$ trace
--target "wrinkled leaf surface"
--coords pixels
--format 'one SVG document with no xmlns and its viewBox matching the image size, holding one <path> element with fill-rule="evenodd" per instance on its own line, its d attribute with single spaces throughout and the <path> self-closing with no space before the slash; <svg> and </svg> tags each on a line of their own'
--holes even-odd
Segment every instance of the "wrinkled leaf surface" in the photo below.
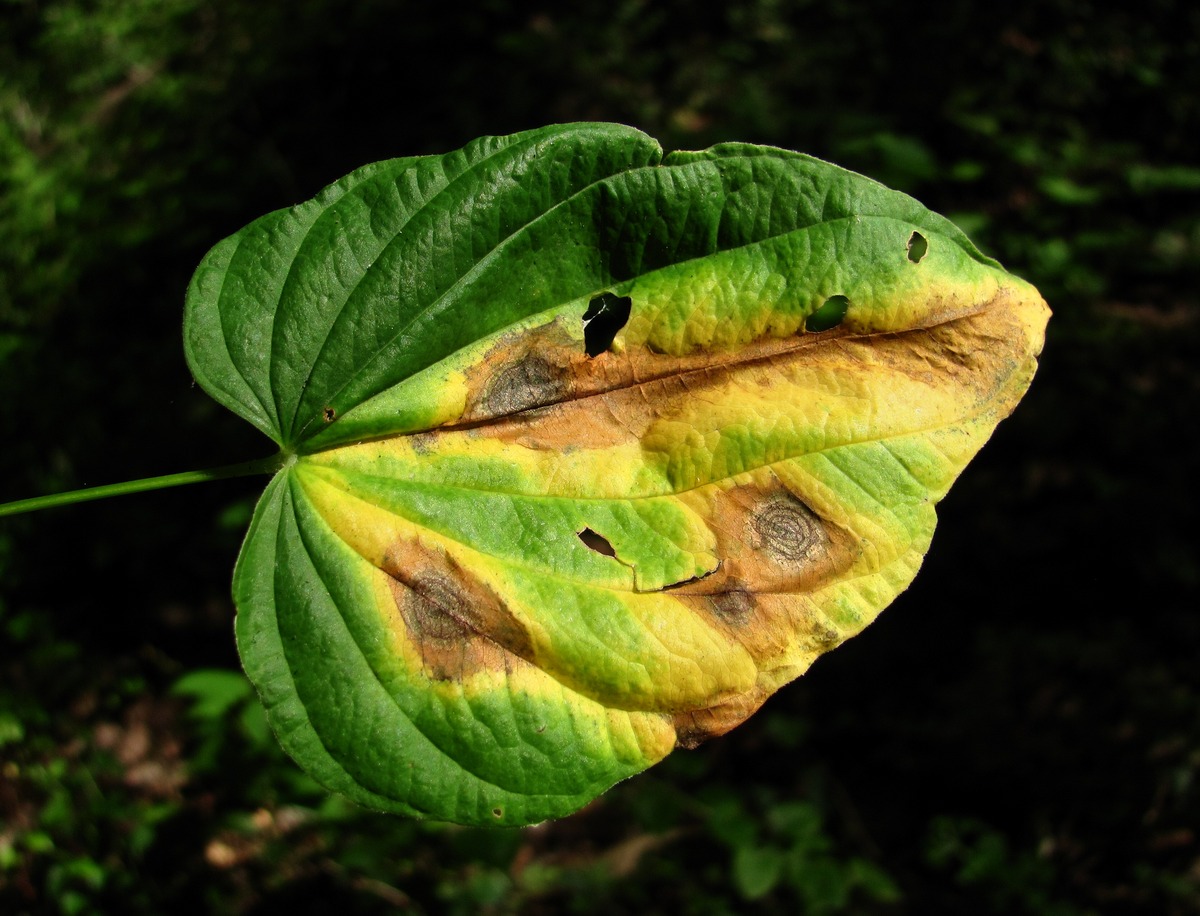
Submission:
<svg viewBox="0 0 1200 916">
<path fill-rule="evenodd" d="M 672 751 L 733 728 L 821 654 L 864 628 L 912 579 L 933 535 L 936 501 L 1028 388 L 1049 312 L 1034 289 L 979 253 L 960 231 L 910 198 L 827 163 L 790 152 L 736 143 L 664 156 L 655 140 L 624 126 L 581 123 L 477 141 L 450 155 L 384 161 L 356 171 L 304 204 L 265 216 L 212 249 L 190 287 L 184 328 L 189 363 L 204 389 L 278 442 L 285 460 L 260 501 L 234 577 L 239 650 L 282 744 L 321 782 L 371 807 L 468 823 L 522 824 L 566 814 Z"/>
</svg>

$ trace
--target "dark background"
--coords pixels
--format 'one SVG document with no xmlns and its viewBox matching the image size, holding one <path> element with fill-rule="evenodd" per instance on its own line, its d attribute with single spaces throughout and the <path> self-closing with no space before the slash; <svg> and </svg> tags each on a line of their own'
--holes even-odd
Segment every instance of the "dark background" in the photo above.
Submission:
<svg viewBox="0 0 1200 916">
<path fill-rule="evenodd" d="M 736 139 L 800 149 L 872 175 L 958 220 L 984 249 L 1040 288 L 1055 312 L 1034 388 L 942 504 L 939 530 L 918 581 L 862 635 L 824 659 L 738 730 L 625 783 L 574 817 L 522 831 L 474 831 L 371 814 L 324 794 L 278 751 L 238 670 L 231 629 L 230 571 L 261 480 L 229 481 L 0 520 L 0 912 L 509 913 L 1200 913 L 1200 637 L 1195 503 L 1200 255 L 1200 6 L 1160 0 L 1124 5 L 1048 0 L 982 5 L 755 0 L 722 8 L 693 2 L 455 3 L 201 0 L 0 0 L 0 500 L 259 457 L 271 445 L 193 386 L 182 357 L 179 323 L 187 278 L 209 246 L 265 211 L 296 203 L 369 160 L 455 149 L 474 137 L 584 118 L 632 123 L 677 149 Z"/>
</svg>

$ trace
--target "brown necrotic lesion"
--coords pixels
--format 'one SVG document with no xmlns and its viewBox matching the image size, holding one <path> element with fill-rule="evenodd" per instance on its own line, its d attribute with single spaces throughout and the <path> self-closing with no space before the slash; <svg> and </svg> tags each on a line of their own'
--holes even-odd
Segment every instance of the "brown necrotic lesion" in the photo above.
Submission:
<svg viewBox="0 0 1200 916">
<path fill-rule="evenodd" d="M 415 576 L 408 585 L 395 579 L 391 581 L 393 597 L 404 624 L 409 642 L 419 651 L 423 672 L 432 680 L 442 681 L 460 679 L 496 663 L 504 663 L 502 650 L 468 625 L 459 613 L 463 608 L 463 598 L 447 581 L 431 576 Z"/>
<path fill-rule="evenodd" d="M 717 488 L 704 514 L 717 542 L 715 552 L 721 562 L 716 573 L 684 589 L 705 594 L 743 594 L 751 596 L 763 591 L 803 593 L 823 584 L 848 564 L 850 558 L 843 532 L 816 514 L 803 499 L 771 473 L 765 479 L 735 487 Z M 730 598 L 725 601 L 728 610 L 746 601 Z M 728 618 L 742 615 L 725 613 Z"/>
<path fill-rule="evenodd" d="M 775 477 L 723 491 L 711 504 L 710 526 L 717 536 L 721 565 L 712 575 L 668 592 L 748 651 L 760 666 L 761 682 L 753 689 L 734 697 L 715 697 L 712 706 L 676 712 L 672 717 L 679 747 L 693 747 L 738 725 L 756 710 L 777 685 L 802 673 L 812 659 L 836 645 L 844 636 L 832 627 L 813 594 L 835 581 L 853 562 L 852 540 L 844 531 L 819 516 L 797 495 Z"/>
<path fill-rule="evenodd" d="M 750 518 L 750 526 L 759 549 L 763 550 L 779 565 L 799 565 L 811 559 L 820 552 L 824 542 L 823 531 L 817 518 L 807 506 L 789 492 L 775 493 L 759 505 Z"/>
<path fill-rule="evenodd" d="M 693 749 L 710 739 L 726 733 L 742 723 L 754 713 L 770 695 L 770 690 L 756 689 L 744 694 L 729 698 L 705 708 L 681 711 L 672 715 L 672 724 L 676 731 L 676 745 L 681 748 Z"/>
<path fill-rule="evenodd" d="M 754 594 L 741 583 L 732 582 L 726 590 L 706 596 L 713 613 L 717 618 L 735 626 L 743 625 L 749 620 L 757 604 Z"/>
<path fill-rule="evenodd" d="M 466 378 L 467 392 L 465 408 L 460 420 L 469 423 L 481 423 L 499 419 L 571 399 L 575 382 L 576 364 L 587 360 L 558 320 L 537 328 L 512 332 L 500 337 L 478 362 L 468 369 Z"/>
<path fill-rule="evenodd" d="M 529 353 L 502 368 L 490 379 L 479 407 L 480 414 L 489 417 L 505 416 L 553 403 L 561 398 L 564 389 L 562 372 L 559 368 L 551 365 L 547 359 L 537 353 Z"/>
<path fill-rule="evenodd" d="M 408 642 L 419 651 L 426 675 L 435 680 L 460 679 L 485 669 L 504 669 L 533 655 L 528 633 L 499 597 L 482 581 L 472 575 L 444 553 L 412 541 L 395 544 L 384 559 L 383 571 L 388 574 L 392 595 L 404 626 Z"/>
</svg>

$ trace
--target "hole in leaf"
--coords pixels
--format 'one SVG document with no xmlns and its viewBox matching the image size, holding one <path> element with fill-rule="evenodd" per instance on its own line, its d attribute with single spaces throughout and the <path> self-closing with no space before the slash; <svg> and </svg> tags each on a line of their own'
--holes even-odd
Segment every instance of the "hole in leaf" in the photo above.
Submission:
<svg viewBox="0 0 1200 916">
<path fill-rule="evenodd" d="M 590 357 L 595 357 L 610 347 L 616 335 L 625 325 L 630 317 L 632 301 L 630 297 L 619 297 L 612 293 L 605 292 L 591 300 L 583 316 L 586 353 Z"/>
<path fill-rule="evenodd" d="M 590 549 L 602 555 L 616 558 L 616 554 L 614 549 L 608 540 L 588 527 L 578 533 L 579 539 Z"/>
<path fill-rule="evenodd" d="M 714 574 L 720 567 L 720 562 L 719 560 L 717 566 L 710 570 L 675 583 L 666 585 L 662 587 L 661 591 L 669 591 L 681 588 L 703 580 Z"/>
<path fill-rule="evenodd" d="M 908 259 L 913 263 L 919 263 L 926 254 L 929 247 L 928 241 L 921 233 L 914 231 L 910 237 L 907 244 Z"/>
<path fill-rule="evenodd" d="M 847 297 L 840 295 L 830 297 L 815 311 L 808 316 L 805 322 L 805 331 L 818 332 L 828 330 L 836 327 L 841 324 L 847 312 L 849 304 Z"/>
<path fill-rule="evenodd" d="M 336 409 L 330 406 L 326 406 L 323 411 L 324 422 L 329 423 L 336 419 Z"/>
</svg>

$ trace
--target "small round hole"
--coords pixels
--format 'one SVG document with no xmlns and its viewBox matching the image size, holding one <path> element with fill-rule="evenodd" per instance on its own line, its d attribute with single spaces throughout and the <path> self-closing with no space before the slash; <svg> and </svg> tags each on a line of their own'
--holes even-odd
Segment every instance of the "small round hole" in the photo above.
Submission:
<svg viewBox="0 0 1200 916">
<path fill-rule="evenodd" d="M 805 322 L 805 331 L 818 332 L 834 328 L 841 324 L 845 317 L 849 304 L 847 297 L 840 295 L 830 297 L 815 311 L 808 316 Z"/>
<path fill-rule="evenodd" d="M 907 245 L 907 256 L 911 263 L 919 263 L 928 251 L 929 245 L 928 240 L 920 233 L 914 230 L 909 239 Z"/>
</svg>

